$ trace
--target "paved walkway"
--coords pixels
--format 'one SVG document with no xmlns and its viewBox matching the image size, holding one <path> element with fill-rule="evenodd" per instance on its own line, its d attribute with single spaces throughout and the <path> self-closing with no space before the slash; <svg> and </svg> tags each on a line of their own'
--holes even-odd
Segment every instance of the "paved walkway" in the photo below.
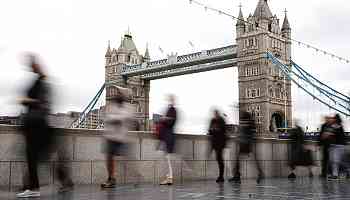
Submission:
<svg viewBox="0 0 350 200">
<path fill-rule="evenodd" d="M 74 191 L 61 194 L 55 192 L 57 188 L 50 186 L 42 187 L 42 196 L 38 199 L 49 200 L 114 200 L 120 199 L 125 200 L 193 200 L 215 200 L 238 199 L 261 199 L 272 200 L 276 199 L 280 200 L 291 199 L 307 199 L 348 200 L 350 199 L 350 181 L 335 181 L 329 182 L 315 178 L 316 179 L 301 178 L 294 181 L 289 181 L 286 179 L 274 179 L 264 180 L 261 184 L 257 185 L 254 180 L 243 180 L 242 185 L 226 183 L 219 185 L 212 181 L 200 182 L 193 182 L 182 184 L 177 184 L 173 186 L 162 186 L 145 184 L 137 186 L 131 185 L 121 185 L 114 189 L 102 190 L 96 185 L 90 186 L 77 186 Z M 0 193 L 0 199 L 15 199 L 15 192 L 10 192 L 2 190 Z"/>
</svg>

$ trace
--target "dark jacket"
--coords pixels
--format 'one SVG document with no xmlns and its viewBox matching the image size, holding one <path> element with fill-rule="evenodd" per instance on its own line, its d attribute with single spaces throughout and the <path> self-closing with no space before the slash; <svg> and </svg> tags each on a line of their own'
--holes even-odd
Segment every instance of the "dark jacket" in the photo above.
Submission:
<svg viewBox="0 0 350 200">
<path fill-rule="evenodd" d="M 46 82 L 44 77 L 38 77 L 34 82 L 32 86 L 29 89 L 27 93 L 27 97 L 31 99 L 35 100 L 35 102 L 28 103 L 24 103 L 24 105 L 27 109 L 27 111 L 24 118 L 24 127 L 26 128 L 33 127 L 38 123 L 43 123 L 44 126 L 48 126 L 47 122 L 48 118 L 48 115 L 50 111 L 50 92 L 48 84 Z"/>
<path fill-rule="evenodd" d="M 321 144 L 327 146 L 332 145 L 330 144 L 342 145 L 346 145 L 346 140 L 344 132 L 343 126 L 336 123 L 328 125 L 326 124 L 321 127 L 320 139 L 319 139 Z M 322 134 L 323 135 L 328 133 L 329 135 L 330 133 L 335 135 L 334 136 L 330 136 L 326 138 L 322 138 Z"/>
<path fill-rule="evenodd" d="M 226 123 L 224 119 L 220 116 L 217 118 L 213 118 L 210 123 L 209 131 L 209 135 L 211 135 L 211 138 L 210 138 L 212 146 L 215 149 L 220 149 L 225 148 L 226 144 L 227 137 L 226 134 Z"/>
</svg>

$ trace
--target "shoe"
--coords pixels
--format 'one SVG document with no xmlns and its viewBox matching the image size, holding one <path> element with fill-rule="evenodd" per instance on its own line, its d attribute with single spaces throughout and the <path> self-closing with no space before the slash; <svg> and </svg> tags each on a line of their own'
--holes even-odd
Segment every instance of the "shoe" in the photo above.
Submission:
<svg viewBox="0 0 350 200">
<path fill-rule="evenodd" d="M 328 179 L 329 181 L 333 181 L 338 180 L 338 176 L 329 176 Z"/>
<path fill-rule="evenodd" d="M 58 193 L 62 193 L 72 191 L 74 188 L 74 184 L 72 183 L 70 184 L 66 184 L 61 187 L 58 189 Z"/>
<path fill-rule="evenodd" d="M 308 176 L 310 177 L 308 178 L 313 178 L 314 176 L 312 172 L 310 172 Z"/>
<path fill-rule="evenodd" d="M 264 179 L 263 175 L 258 175 L 256 182 L 257 180 L 257 184 L 258 184 Z"/>
<path fill-rule="evenodd" d="M 109 178 L 106 182 L 101 184 L 101 187 L 104 188 L 114 188 L 116 186 L 116 182 L 115 178 Z"/>
<path fill-rule="evenodd" d="M 295 179 L 296 177 L 296 176 L 293 172 L 288 175 L 288 179 Z"/>
<path fill-rule="evenodd" d="M 241 179 L 240 176 L 235 176 L 231 178 L 227 181 L 237 183 L 241 183 Z"/>
<path fill-rule="evenodd" d="M 224 182 L 224 178 L 222 177 L 218 177 L 216 181 L 216 183 L 223 183 Z"/>
<path fill-rule="evenodd" d="M 27 189 L 28 190 L 23 191 L 25 192 L 19 193 L 16 195 L 18 198 L 22 198 L 35 197 L 40 197 L 40 191 L 31 190 Z"/>
<path fill-rule="evenodd" d="M 160 182 L 159 186 L 160 185 L 172 185 L 173 183 L 173 178 L 171 177 L 167 177 L 164 181 Z"/>
</svg>

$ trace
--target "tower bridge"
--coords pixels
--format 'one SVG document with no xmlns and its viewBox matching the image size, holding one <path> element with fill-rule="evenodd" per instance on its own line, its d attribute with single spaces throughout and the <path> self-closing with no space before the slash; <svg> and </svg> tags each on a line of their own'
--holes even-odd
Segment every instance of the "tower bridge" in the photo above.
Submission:
<svg viewBox="0 0 350 200">
<path fill-rule="evenodd" d="M 291 43 L 289 39 L 291 35 L 291 28 L 287 16 L 284 17 L 283 25 L 280 25 L 277 16 L 272 14 L 267 1 L 263 0 L 259 0 L 256 8 L 254 14 L 245 19 L 241 7 L 239 13 L 238 20 L 236 24 L 236 44 L 179 56 L 175 54 L 168 55 L 166 59 L 151 61 L 148 48 L 144 55 L 140 55 L 133 41 L 130 33 L 125 34 L 118 49 L 112 49 L 108 46 L 105 58 L 106 62 L 105 66 L 106 72 L 106 104 L 108 110 L 109 99 L 116 94 L 112 85 L 116 85 L 130 88 L 133 92 L 133 102 L 136 107 L 138 119 L 143 128 L 146 128 L 146 124 L 149 114 L 149 96 L 150 80 L 195 73 L 231 67 L 238 67 L 239 103 L 239 110 L 253 113 L 255 117 L 260 134 L 267 135 L 271 135 L 272 128 L 287 127 L 291 125 L 292 112 L 291 95 L 291 83 L 289 79 L 283 79 L 283 75 L 266 56 L 266 52 L 273 52 L 282 62 L 287 63 L 291 61 Z M 243 23 L 246 19 L 249 23 Z"/>
<path fill-rule="evenodd" d="M 232 67 L 238 67 L 239 112 L 248 111 L 254 115 L 259 134 L 263 136 L 272 136 L 278 128 L 290 128 L 292 123 L 292 97 L 291 90 L 292 82 L 314 99 L 331 109 L 350 117 L 350 98 L 320 81 L 293 62 L 291 54 L 291 45 L 293 40 L 291 36 L 291 27 L 286 12 L 282 24 L 277 16 L 272 14 L 267 0 L 258 0 L 255 11 L 245 18 L 241 7 L 237 18 L 235 44 L 213 49 L 205 50 L 184 55 L 172 54 L 163 59 L 152 61 L 147 47 L 143 56 L 137 49 L 132 37 L 131 33 L 126 33 L 122 39 L 119 48 L 111 48 L 109 43 L 105 56 L 105 83 L 93 100 L 85 110 L 81 117 L 71 127 L 78 127 L 83 122 L 85 117 L 91 108 L 102 94 L 101 90 L 106 89 L 106 108 L 108 112 L 109 101 L 116 93 L 114 86 L 129 87 L 132 91 L 132 102 L 135 106 L 138 121 L 141 126 L 141 130 L 146 130 L 149 114 L 149 101 L 150 81 L 153 80 L 220 69 Z"/>
</svg>

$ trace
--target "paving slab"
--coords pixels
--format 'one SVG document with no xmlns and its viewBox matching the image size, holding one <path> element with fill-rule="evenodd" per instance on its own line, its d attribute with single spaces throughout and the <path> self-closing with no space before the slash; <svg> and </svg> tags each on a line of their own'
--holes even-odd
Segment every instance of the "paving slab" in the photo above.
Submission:
<svg viewBox="0 0 350 200">
<path fill-rule="evenodd" d="M 202 181 L 178 183 L 172 186 L 159 186 L 155 184 L 121 184 L 113 189 L 101 190 L 98 185 L 77 185 L 73 191 L 59 194 L 57 192 L 57 187 L 52 185 L 46 186 L 41 189 L 42 196 L 36 199 L 47 200 L 111 200 L 117 199 L 130 200 L 194 200 L 192 199 L 203 200 L 250 199 L 264 200 L 305 199 L 314 200 L 318 199 L 321 200 L 325 199 L 340 200 L 350 199 L 349 180 L 331 181 L 315 178 L 299 178 L 294 181 L 290 181 L 283 178 L 277 178 L 275 179 L 267 179 L 258 184 L 252 179 L 242 180 L 242 184 L 233 184 L 226 182 L 222 184 L 218 184 L 213 181 Z M 14 188 L 10 192 L 8 188 L 1 188 L 0 193 L 0 199 L 16 199 Z"/>
</svg>

